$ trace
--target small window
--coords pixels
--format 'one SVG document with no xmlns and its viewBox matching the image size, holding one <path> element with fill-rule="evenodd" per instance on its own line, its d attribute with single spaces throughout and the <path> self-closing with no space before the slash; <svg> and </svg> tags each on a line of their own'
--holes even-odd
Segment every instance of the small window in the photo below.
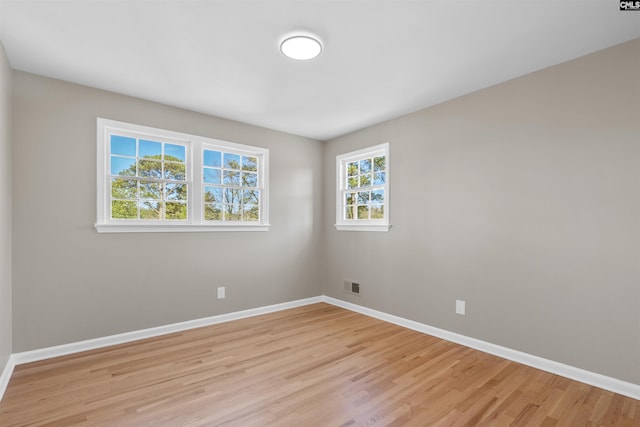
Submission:
<svg viewBox="0 0 640 427">
<path fill-rule="evenodd" d="M 389 144 L 385 143 L 377 146 L 340 155 L 336 159 L 337 182 L 336 227 L 339 230 L 368 231 L 388 231 L 390 227 L 389 222 Z"/>
<path fill-rule="evenodd" d="M 266 230 L 268 226 L 267 191 L 268 150 L 261 148 L 103 119 L 98 119 L 98 161 L 97 182 L 98 219 L 95 227 L 100 232 L 160 231 L 229 231 Z"/>
</svg>

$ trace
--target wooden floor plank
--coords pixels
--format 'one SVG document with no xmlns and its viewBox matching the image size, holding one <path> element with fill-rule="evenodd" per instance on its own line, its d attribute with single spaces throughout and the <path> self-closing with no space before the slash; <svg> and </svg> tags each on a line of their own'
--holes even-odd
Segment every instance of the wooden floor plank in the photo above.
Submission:
<svg viewBox="0 0 640 427">
<path fill-rule="evenodd" d="M 355 426 L 640 426 L 640 401 L 625 397 L 333 306 L 320 303 L 289 310 L 18 366 L 14 372 L 0 407 L 0 423 L 3 427 L 32 426 L 167 426 Z"/>
</svg>

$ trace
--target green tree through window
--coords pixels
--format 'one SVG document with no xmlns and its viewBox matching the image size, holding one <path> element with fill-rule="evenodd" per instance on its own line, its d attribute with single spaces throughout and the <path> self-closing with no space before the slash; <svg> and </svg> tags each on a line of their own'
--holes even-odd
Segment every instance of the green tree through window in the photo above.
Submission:
<svg viewBox="0 0 640 427">
<path fill-rule="evenodd" d="M 269 149 L 128 123 L 97 118 L 97 220 L 94 228 L 100 233 L 145 232 L 269 231 L 268 182 Z"/>
<path fill-rule="evenodd" d="M 338 230 L 367 231 L 389 231 L 389 143 L 383 144 L 336 156 L 337 186 L 336 217 L 336 226 Z"/>
<path fill-rule="evenodd" d="M 188 186 L 186 181 L 187 167 L 185 160 L 185 146 L 113 135 L 111 135 L 111 219 L 172 220 L 186 220 L 188 216 Z"/>
<path fill-rule="evenodd" d="M 203 158 L 203 178 L 205 182 L 204 193 L 204 204 L 205 220 L 212 221 L 260 221 L 260 191 L 258 187 L 258 157 L 211 150 L 205 150 Z"/>
</svg>

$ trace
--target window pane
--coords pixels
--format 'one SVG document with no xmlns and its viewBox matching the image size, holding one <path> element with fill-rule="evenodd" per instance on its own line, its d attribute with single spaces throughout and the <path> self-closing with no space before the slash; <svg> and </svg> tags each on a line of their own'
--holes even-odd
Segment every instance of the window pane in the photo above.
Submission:
<svg viewBox="0 0 640 427">
<path fill-rule="evenodd" d="M 136 139 L 117 135 L 111 135 L 110 140 L 110 153 L 113 154 L 134 157 L 136 156 Z"/>
<path fill-rule="evenodd" d="M 235 171 L 224 170 L 223 184 L 228 185 L 239 186 L 241 185 L 240 180 L 240 173 Z"/>
<path fill-rule="evenodd" d="M 345 209 L 345 218 L 348 219 L 354 219 L 355 209 L 356 211 L 356 206 L 346 206 Z"/>
<path fill-rule="evenodd" d="M 381 185 L 385 184 L 386 177 L 386 173 L 384 172 L 379 172 L 374 174 L 374 185 Z"/>
<path fill-rule="evenodd" d="M 384 206 L 382 205 L 371 205 L 371 219 L 384 219 Z"/>
<path fill-rule="evenodd" d="M 161 178 L 162 168 L 162 162 L 153 160 L 139 160 L 138 165 L 138 172 L 139 176 L 144 177 Z"/>
<path fill-rule="evenodd" d="M 139 203 L 140 213 L 140 219 L 161 219 L 161 211 L 162 203 L 157 201 L 145 201 Z"/>
<path fill-rule="evenodd" d="M 224 160 L 224 164 L 225 168 L 238 169 L 239 171 L 240 167 L 240 156 L 236 154 L 224 153 L 223 154 Z"/>
<path fill-rule="evenodd" d="M 238 189 L 231 189 L 227 188 L 225 189 L 224 190 L 224 202 L 230 204 L 240 204 L 242 195 L 242 190 Z"/>
<path fill-rule="evenodd" d="M 111 217 L 114 219 L 137 219 L 137 201 L 131 201 L 113 200 L 111 206 Z"/>
<path fill-rule="evenodd" d="M 171 144 L 165 144 L 165 160 L 176 161 L 184 163 L 186 158 L 185 153 L 185 147 L 183 146 Z"/>
<path fill-rule="evenodd" d="M 257 171 L 257 158 L 255 157 L 242 156 L 242 169 L 246 171 Z"/>
<path fill-rule="evenodd" d="M 384 190 L 375 190 L 371 192 L 371 201 L 374 202 L 379 203 L 383 203 L 384 201 Z"/>
<path fill-rule="evenodd" d="M 371 185 L 372 176 L 371 174 L 367 174 L 365 175 L 361 175 L 360 178 L 360 187 L 366 187 Z"/>
<path fill-rule="evenodd" d="M 186 177 L 186 166 L 184 163 L 180 163 L 164 162 L 164 173 L 166 179 L 183 181 Z"/>
<path fill-rule="evenodd" d="M 242 176 L 243 186 L 246 187 L 257 187 L 257 181 L 258 177 L 256 173 L 243 173 Z"/>
<path fill-rule="evenodd" d="M 187 207 L 186 203 L 178 202 L 166 202 L 165 219 L 178 220 L 187 220 Z"/>
<path fill-rule="evenodd" d="M 358 204 L 361 205 L 368 204 L 370 199 L 370 192 L 359 192 L 358 195 Z"/>
<path fill-rule="evenodd" d="M 358 162 L 351 162 L 353 163 L 348 163 L 347 170 L 347 175 L 350 176 L 357 176 L 359 173 Z"/>
<path fill-rule="evenodd" d="M 224 220 L 227 221 L 240 221 L 242 214 L 241 205 L 237 204 L 233 204 L 235 205 L 225 205 L 224 210 Z"/>
<path fill-rule="evenodd" d="M 126 158 L 122 157 L 115 156 L 111 156 L 111 175 L 132 176 L 136 176 L 136 168 L 135 159 Z"/>
<path fill-rule="evenodd" d="M 149 199 L 160 200 L 162 197 L 162 184 L 158 182 L 140 181 L 140 199 Z"/>
<path fill-rule="evenodd" d="M 243 204 L 258 203 L 259 201 L 259 191 L 255 190 L 244 190 L 243 193 L 243 197 L 242 202 Z"/>
<path fill-rule="evenodd" d="M 374 171 L 376 172 L 380 171 L 384 171 L 386 166 L 385 165 L 385 156 L 381 156 L 379 157 L 375 157 L 374 160 Z"/>
<path fill-rule="evenodd" d="M 243 212 L 243 220 L 246 221 L 259 221 L 259 209 L 258 205 L 252 204 L 247 204 L 249 205 L 244 205 Z"/>
<path fill-rule="evenodd" d="M 144 140 L 140 140 L 139 145 L 139 157 L 154 158 L 161 159 L 162 151 L 162 144 L 159 142 Z"/>
<path fill-rule="evenodd" d="M 362 174 L 371 172 L 372 164 L 372 163 L 371 159 L 365 159 L 360 161 L 360 173 Z"/>
<path fill-rule="evenodd" d="M 204 168 L 203 172 L 204 172 L 204 183 L 220 184 L 221 182 L 221 173 L 220 169 L 218 169 Z"/>
<path fill-rule="evenodd" d="M 203 162 L 205 166 L 217 167 L 221 167 L 221 153 L 217 151 L 205 150 L 204 151 L 204 160 Z"/>
<path fill-rule="evenodd" d="M 359 206 L 358 205 L 357 210 L 358 219 L 368 219 L 369 217 L 369 206 Z"/>
<path fill-rule="evenodd" d="M 116 178 L 112 179 L 111 194 L 113 198 L 118 198 L 122 199 L 133 198 L 133 199 L 137 198 L 137 180 L 130 180 L 124 179 Z"/>
<path fill-rule="evenodd" d="M 348 178 L 347 187 L 347 188 L 351 189 L 352 188 L 358 188 L 358 177 L 350 177 L 352 178 Z"/>
<path fill-rule="evenodd" d="M 345 196 L 345 205 L 351 205 L 356 204 L 356 193 L 346 193 Z"/>
<path fill-rule="evenodd" d="M 187 201 L 187 184 L 180 184 L 168 183 L 165 185 L 166 191 L 165 196 L 166 200 L 172 200 Z"/>
<path fill-rule="evenodd" d="M 222 202 L 223 200 L 223 189 L 220 187 L 206 186 L 205 189 L 205 195 L 204 193 L 205 202 L 211 203 L 212 202 Z"/>
<path fill-rule="evenodd" d="M 223 219 L 222 211 L 223 207 L 223 205 L 219 204 L 205 204 L 205 220 L 217 220 L 219 221 Z"/>
</svg>

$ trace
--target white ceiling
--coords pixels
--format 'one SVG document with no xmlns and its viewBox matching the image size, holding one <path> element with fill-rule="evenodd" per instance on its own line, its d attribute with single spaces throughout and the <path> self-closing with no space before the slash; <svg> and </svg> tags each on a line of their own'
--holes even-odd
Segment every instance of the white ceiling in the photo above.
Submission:
<svg viewBox="0 0 640 427">
<path fill-rule="evenodd" d="M 640 37 L 640 12 L 620 12 L 618 0 L 386 0 L 291 0 L 287 1 L 207 0 L 0 0 L 0 38 L 13 68 L 321 140 L 328 139 L 632 39 Z M 319 35 L 325 47 L 321 57 L 305 62 L 294 61 L 279 54 L 279 41 L 297 29 Z"/>
</svg>

